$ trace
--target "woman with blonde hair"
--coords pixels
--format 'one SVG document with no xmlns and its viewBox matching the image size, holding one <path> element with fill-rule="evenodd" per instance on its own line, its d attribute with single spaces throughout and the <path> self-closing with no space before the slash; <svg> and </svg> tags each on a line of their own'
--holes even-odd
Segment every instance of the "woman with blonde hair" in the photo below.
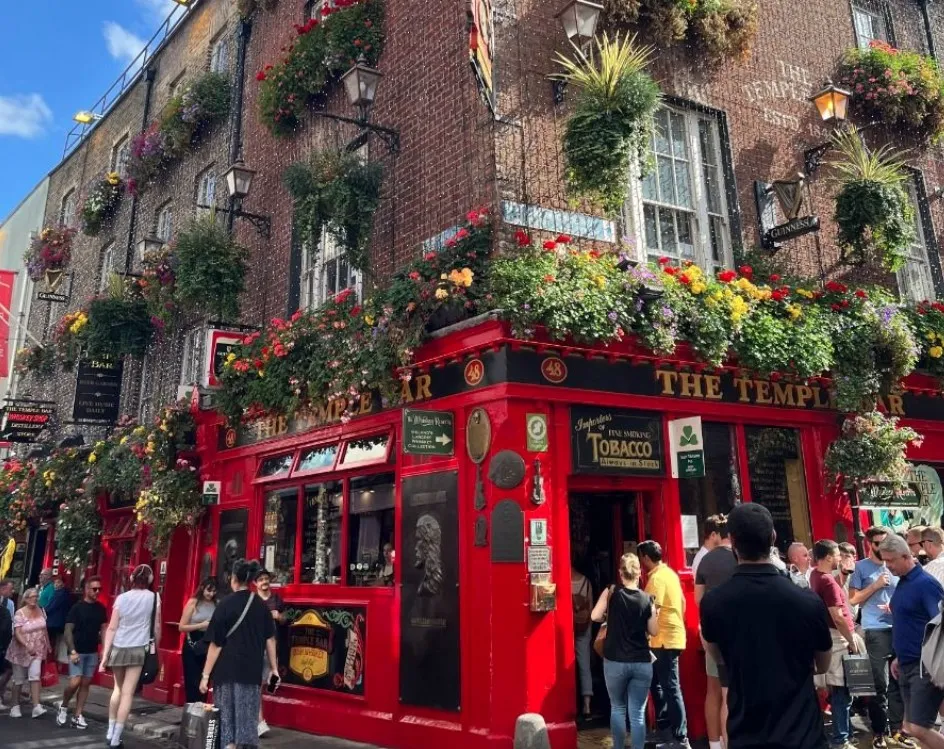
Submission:
<svg viewBox="0 0 944 749">
<path fill-rule="evenodd" d="M 161 625 L 161 609 L 159 596 L 150 590 L 154 577 L 153 569 L 143 564 L 135 568 L 131 576 L 132 588 L 116 598 L 110 622 L 105 634 L 100 671 L 111 670 L 114 678 L 114 686 L 109 705 L 109 721 L 106 739 L 112 747 L 123 747 L 121 738 L 151 642 L 151 623 L 153 618 L 153 646 L 156 650 L 159 644 Z"/>
<path fill-rule="evenodd" d="M 650 597 L 639 589 L 640 561 L 636 554 L 628 553 L 622 556 L 619 567 L 620 585 L 611 586 L 602 592 L 591 614 L 592 621 L 605 622 L 606 632 L 603 650 L 605 681 L 611 704 L 611 719 L 610 726 L 614 747 L 625 746 L 627 715 L 631 726 L 631 745 L 633 749 L 645 749 L 645 713 L 649 688 L 652 681 L 652 661 L 647 636 L 658 634 L 657 610 Z"/>
<path fill-rule="evenodd" d="M 33 706 L 32 717 L 37 718 L 47 712 L 40 702 L 40 694 L 42 662 L 51 649 L 48 634 L 45 614 L 38 604 L 39 592 L 36 587 L 26 590 L 23 596 L 23 605 L 15 614 L 13 621 L 13 637 L 6 654 L 6 658 L 13 666 L 12 707 L 10 711 L 10 718 L 21 718 L 21 710 L 19 702 L 21 687 L 28 682 Z"/>
</svg>

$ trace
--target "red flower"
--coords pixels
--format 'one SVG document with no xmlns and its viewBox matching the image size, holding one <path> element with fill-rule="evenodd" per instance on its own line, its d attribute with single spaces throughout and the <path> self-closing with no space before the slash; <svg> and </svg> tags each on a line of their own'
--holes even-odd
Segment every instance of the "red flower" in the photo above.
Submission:
<svg viewBox="0 0 944 749">
<path fill-rule="evenodd" d="M 834 304 L 831 304 L 831 309 L 834 311 L 838 312 L 842 310 L 842 306 L 836 303 L 832 303 Z"/>
<path fill-rule="evenodd" d="M 843 299 L 840 303 L 840 305 L 843 309 L 848 308 L 850 304 L 849 300 L 845 299 Z"/>
<path fill-rule="evenodd" d="M 456 233 L 455 238 L 459 240 L 463 239 L 469 236 L 468 229 L 462 228 Z"/>
<path fill-rule="evenodd" d="M 777 372 L 772 372 L 770 375 L 770 380 L 773 382 L 778 382 L 781 378 L 782 377 L 781 373 Z"/>
<path fill-rule="evenodd" d="M 664 265 L 663 270 L 666 274 L 673 276 L 678 272 L 678 269 L 674 267 L 670 266 L 665 266 Z"/>
<path fill-rule="evenodd" d="M 256 74 L 256 80 L 260 82 L 265 81 L 267 77 L 265 72 L 261 70 Z"/>
<path fill-rule="evenodd" d="M 787 292 L 783 291 L 782 289 L 778 289 L 771 292 L 771 298 L 775 301 L 784 301 L 787 296 Z"/>
<path fill-rule="evenodd" d="M 688 285 L 691 283 L 691 280 L 687 275 L 683 274 L 679 276 L 679 279 L 683 284 Z"/>
<path fill-rule="evenodd" d="M 666 265 L 670 262 L 670 258 L 669 258 L 665 256 L 661 256 L 663 257 L 659 257 L 657 261 L 659 265 Z"/>
<path fill-rule="evenodd" d="M 944 305 L 940 302 L 935 302 L 931 305 L 932 309 L 933 309 L 939 312 L 944 313 Z"/>
<path fill-rule="evenodd" d="M 455 248 L 458 244 L 458 242 L 456 238 L 449 238 L 445 243 L 446 247 L 451 248 Z"/>
<path fill-rule="evenodd" d="M 361 313 L 362 309 L 360 305 L 356 305 L 351 309 L 350 313 L 351 317 L 355 317 L 359 315 Z"/>
<path fill-rule="evenodd" d="M 552 241 L 548 241 L 544 242 L 543 246 L 545 250 L 552 251 L 556 249 L 556 242 Z"/>
<path fill-rule="evenodd" d="M 435 252 L 429 252 L 424 255 L 424 260 L 428 262 L 433 260 L 437 257 Z"/>
<path fill-rule="evenodd" d="M 263 362 L 262 360 L 258 358 L 254 360 L 254 366 L 258 369 L 262 369 L 263 367 Z"/>
<path fill-rule="evenodd" d="M 548 274 L 544 276 L 543 280 L 547 283 L 552 283 L 556 281 L 555 276 L 551 275 L 552 274 Z"/>
<path fill-rule="evenodd" d="M 515 233 L 515 238 L 516 242 L 519 247 L 523 247 L 527 246 L 531 243 L 531 239 L 529 235 L 525 232 L 519 229 Z"/>
<path fill-rule="evenodd" d="M 562 244 L 568 244 L 572 241 L 570 236 L 562 234 L 557 237 L 556 242 Z"/>
<path fill-rule="evenodd" d="M 724 283 L 730 283 L 737 277 L 737 273 L 732 270 L 728 270 L 718 273 L 718 280 Z"/>
<path fill-rule="evenodd" d="M 747 265 L 742 265 L 739 269 L 740 274 L 744 276 L 749 279 L 753 276 L 753 270 L 751 266 Z"/>
<path fill-rule="evenodd" d="M 768 279 L 772 282 L 779 282 L 781 278 L 782 277 L 778 274 L 771 274 Z"/>
<path fill-rule="evenodd" d="M 409 273 L 409 278 L 414 281 L 419 281 L 421 277 L 418 271 L 413 271 Z"/>
<path fill-rule="evenodd" d="M 848 288 L 847 286 L 839 282 L 833 281 L 829 281 L 825 287 L 827 291 L 835 293 L 843 293 L 847 292 Z"/>
<path fill-rule="evenodd" d="M 858 298 L 863 299 L 867 298 L 868 294 L 864 290 L 860 289 L 855 291 L 855 296 Z"/>
</svg>

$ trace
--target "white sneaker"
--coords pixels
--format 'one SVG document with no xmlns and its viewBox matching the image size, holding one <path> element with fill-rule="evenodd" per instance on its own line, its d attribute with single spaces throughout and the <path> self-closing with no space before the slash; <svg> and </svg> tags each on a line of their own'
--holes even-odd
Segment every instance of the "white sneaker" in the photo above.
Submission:
<svg viewBox="0 0 944 749">
<path fill-rule="evenodd" d="M 32 714 L 32 718 L 37 718 L 47 713 L 47 711 L 41 704 L 33 706 Z"/>
<path fill-rule="evenodd" d="M 270 731 L 270 727 L 265 720 L 263 720 L 258 722 L 257 729 L 257 733 L 258 737 L 262 737 Z"/>
<path fill-rule="evenodd" d="M 82 715 L 76 715 L 72 720 L 72 726 L 77 729 L 84 730 L 88 728 L 88 724 Z"/>
<path fill-rule="evenodd" d="M 68 708 L 62 705 L 62 701 L 56 702 L 57 711 L 56 722 L 58 726 L 63 727 L 67 724 L 68 720 Z"/>
<path fill-rule="evenodd" d="M 9 718 L 20 718 L 22 717 L 20 705 L 14 705 L 10 710 Z"/>
<path fill-rule="evenodd" d="M 8 709 L 8 706 L 3 703 L 1 699 L 0 702 L 0 711 L 4 711 Z"/>
</svg>

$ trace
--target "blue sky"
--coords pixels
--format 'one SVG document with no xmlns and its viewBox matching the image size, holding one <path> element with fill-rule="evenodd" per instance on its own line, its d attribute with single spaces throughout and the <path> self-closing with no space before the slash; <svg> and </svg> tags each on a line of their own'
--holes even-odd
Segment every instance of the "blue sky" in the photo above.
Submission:
<svg viewBox="0 0 944 749">
<path fill-rule="evenodd" d="M 121 73 L 172 11 L 180 16 L 180 8 L 171 0 L 24 0 L 4 3 L 0 13 L 0 206 L 0 222 L 9 215 L 19 202 L 61 159 L 66 136 L 73 125 L 72 117 L 77 111 L 90 108 Z"/>
</svg>

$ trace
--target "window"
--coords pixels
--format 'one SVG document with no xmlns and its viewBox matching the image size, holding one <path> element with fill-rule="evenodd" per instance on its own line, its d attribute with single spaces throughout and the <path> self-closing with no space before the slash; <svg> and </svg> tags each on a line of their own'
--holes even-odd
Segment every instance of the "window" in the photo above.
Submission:
<svg viewBox="0 0 944 749">
<path fill-rule="evenodd" d="M 62 200 L 59 219 L 62 226 L 71 227 L 75 225 L 77 197 L 74 189 L 66 193 Z"/>
<path fill-rule="evenodd" d="M 798 431 L 793 428 L 745 427 L 748 467 L 752 501 L 765 506 L 772 514 L 776 535 L 776 545 L 783 553 L 793 541 L 799 541 L 811 547 L 812 539 L 802 454 Z"/>
<path fill-rule="evenodd" d="M 852 4 L 852 11 L 855 31 L 856 41 L 860 49 L 867 50 L 873 40 L 892 42 L 888 27 L 886 11 L 883 0 L 855 0 Z"/>
<path fill-rule="evenodd" d="M 257 475 L 260 478 L 270 478 L 287 475 L 291 469 L 293 456 L 292 452 L 263 459 Z"/>
<path fill-rule="evenodd" d="M 198 177 L 197 188 L 197 210 L 199 214 L 206 214 L 215 206 L 216 174 L 210 167 Z"/>
<path fill-rule="evenodd" d="M 272 584 L 282 585 L 294 583 L 296 530 L 297 526 L 298 493 L 296 488 L 267 493 L 263 523 L 263 565 L 270 572 Z"/>
<path fill-rule="evenodd" d="M 295 473 L 319 471 L 332 468 L 338 451 L 338 444 L 322 446 L 302 451 L 299 457 L 298 463 L 295 469 Z"/>
<path fill-rule="evenodd" d="M 691 539 L 686 545 L 687 564 L 690 566 L 704 538 L 704 523 L 708 517 L 718 514 L 728 514 L 740 500 L 741 496 L 738 467 L 735 429 L 727 424 L 704 422 L 702 426 L 703 433 L 705 470 L 704 477 L 693 479 L 680 478 L 678 482 L 682 516 L 692 516 L 696 518 L 698 532 L 697 539 Z"/>
<path fill-rule="evenodd" d="M 115 243 L 111 242 L 102 251 L 101 272 L 98 289 L 99 293 L 105 292 L 110 283 L 111 277 L 115 270 L 116 261 L 115 254 Z"/>
<path fill-rule="evenodd" d="M 182 85 L 186 72 L 187 71 L 181 71 L 168 85 L 168 94 L 169 98 L 172 98 L 181 92 Z"/>
<path fill-rule="evenodd" d="M 927 236 L 933 236 L 933 227 L 925 227 L 924 213 L 922 212 L 917 189 L 916 177 L 907 181 L 906 188 L 913 207 L 916 236 L 914 243 L 908 248 L 908 257 L 904 266 L 898 273 L 898 279 L 901 295 L 905 299 L 916 302 L 933 299 L 936 295 L 930 268 Z"/>
<path fill-rule="evenodd" d="M 187 332 L 183 341 L 183 357 L 181 366 L 180 385 L 200 384 L 202 380 L 203 368 L 203 353 L 205 334 L 203 328 L 196 328 Z"/>
<path fill-rule="evenodd" d="M 348 583 L 355 586 L 380 586 L 393 584 L 393 555 L 395 507 L 395 486 L 393 473 L 352 479 L 350 483 L 349 496 L 350 515 L 349 526 Z"/>
<path fill-rule="evenodd" d="M 640 242 L 651 260 L 664 255 L 677 261 L 690 260 L 707 270 L 715 270 L 731 262 L 728 214 L 725 196 L 718 119 L 709 113 L 665 107 L 656 114 L 651 143 L 653 162 L 652 170 L 640 183 L 641 214 L 635 223 Z"/>
<path fill-rule="evenodd" d="M 350 440 L 346 445 L 342 459 L 339 465 L 345 467 L 356 464 L 360 465 L 384 461 L 387 456 L 387 451 L 390 439 L 389 434 L 370 438 L 358 440 Z"/>
<path fill-rule="evenodd" d="M 302 533 L 302 582 L 324 584 L 341 584 L 342 580 L 341 554 L 343 493 L 343 486 L 341 482 L 328 482 L 304 486 L 304 507 Z"/>
<path fill-rule="evenodd" d="M 210 71 L 218 73 L 229 74 L 229 43 L 226 37 L 222 35 L 213 45 L 211 49 L 210 62 Z"/>
<path fill-rule="evenodd" d="M 350 267 L 345 252 L 327 230 L 323 230 L 320 244 L 321 252 L 313 251 L 309 244 L 304 243 L 302 249 L 301 288 L 301 303 L 303 308 L 315 309 L 345 289 L 351 288 L 358 292 L 359 281 L 356 271 Z"/>
<path fill-rule="evenodd" d="M 170 242 L 173 237 L 173 212 L 171 203 L 167 203 L 158 210 L 156 217 L 156 237 L 166 242 Z"/>
<path fill-rule="evenodd" d="M 126 135 L 118 141 L 112 149 L 111 170 L 118 173 L 123 178 L 126 176 L 127 166 L 130 154 L 130 138 Z"/>
</svg>

